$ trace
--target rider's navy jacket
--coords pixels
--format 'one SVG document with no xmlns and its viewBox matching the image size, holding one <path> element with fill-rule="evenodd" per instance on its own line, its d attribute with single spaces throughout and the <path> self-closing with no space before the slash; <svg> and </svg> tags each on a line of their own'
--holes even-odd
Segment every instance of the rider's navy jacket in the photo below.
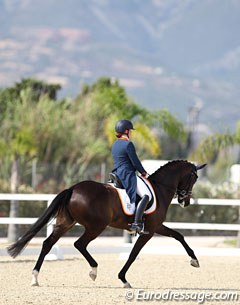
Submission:
<svg viewBox="0 0 240 305">
<path fill-rule="evenodd" d="M 121 181 L 129 196 L 132 203 L 136 203 L 136 192 L 137 184 L 136 171 L 142 174 L 142 173 L 146 172 L 141 163 L 138 157 L 133 143 L 125 138 L 123 138 L 115 141 L 112 147 L 112 154 L 114 162 L 114 167 L 113 172 L 115 172 Z"/>
</svg>

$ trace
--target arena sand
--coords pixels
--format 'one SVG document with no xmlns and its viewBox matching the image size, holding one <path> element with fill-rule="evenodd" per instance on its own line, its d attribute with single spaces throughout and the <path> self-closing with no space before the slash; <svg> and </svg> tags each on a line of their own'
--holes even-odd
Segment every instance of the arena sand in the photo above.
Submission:
<svg viewBox="0 0 240 305">
<path fill-rule="evenodd" d="M 127 278 L 133 288 L 129 289 L 124 288 L 117 276 L 125 261 L 120 259 L 118 254 L 94 254 L 94 258 L 99 262 L 98 277 L 94 283 L 88 276 L 90 269 L 86 261 L 79 255 L 66 256 L 63 261 L 45 261 L 39 275 L 39 287 L 30 287 L 31 271 L 34 266 L 36 257 L 22 256 L 14 260 L 7 256 L 0 257 L 0 305 L 54 305 L 97 304 L 102 305 L 129 304 L 164 304 L 168 305 L 177 304 L 205 304 L 210 305 L 215 304 L 240 304 L 240 257 L 199 257 L 201 268 L 190 267 L 188 256 L 141 254 L 127 273 Z M 213 298 L 216 294 L 231 292 L 239 294 L 239 301 L 233 300 L 208 300 L 204 301 L 197 296 L 204 294 L 210 294 Z M 182 300 L 171 299 L 171 293 L 191 295 L 191 299 Z M 164 296 L 165 300 L 160 299 L 160 293 Z M 143 298 L 152 298 L 147 301 Z M 167 296 L 170 300 L 166 300 Z"/>
</svg>

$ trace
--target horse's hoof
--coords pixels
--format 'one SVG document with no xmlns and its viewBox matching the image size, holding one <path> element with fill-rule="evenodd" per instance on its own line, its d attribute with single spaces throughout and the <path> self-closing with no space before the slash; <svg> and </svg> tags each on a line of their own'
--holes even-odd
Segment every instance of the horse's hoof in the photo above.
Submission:
<svg viewBox="0 0 240 305">
<path fill-rule="evenodd" d="M 132 287 L 129 282 L 124 283 L 124 286 L 122 287 L 127 288 L 132 288 Z"/>
<path fill-rule="evenodd" d="M 38 280 L 38 276 L 39 272 L 37 270 L 33 270 L 32 273 L 32 277 L 31 286 L 39 286 Z"/>
<path fill-rule="evenodd" d="M 94 281 L 96 280 L 97 275 L 95 274 L 91 271 L 89 273 L 90 278 Z"/>
<path fill-rule="evenodd" d="M 198 268 L 200 267 L 200 265 L 197 259 L 191 259 L 190 263 L 191 265 L 192 266 Z"/>
<path fill-rule="evenodd" d="M 96 267 L 92 267 L 92 269 L 89 273 L 90 278 L 94 281 L 96 280 L 97 276 L 97 268 Z"/>
</svg>

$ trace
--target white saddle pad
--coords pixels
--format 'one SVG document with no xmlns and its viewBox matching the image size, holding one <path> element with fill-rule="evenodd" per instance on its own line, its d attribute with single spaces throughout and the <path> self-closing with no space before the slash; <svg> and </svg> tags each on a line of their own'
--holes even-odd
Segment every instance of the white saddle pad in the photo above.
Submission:
<svg viewBox="0 0 240 305">
<path fill-rule="evenodd" d="M 135 211 L 135 205 L 130 203 L 130 199 L 125 189 L 120 189 L 115 187 L 114 184 L 111 183 L 112 186 L 117 190 L 123 210 L 126 215 L 130 216 L 134 215 Z M 150 200 L 153 199 L 152 205 L 146 210 L 145 210 L 144 214 L 149 214 L 153 213 L 156 209 L 157 203 L 155 193 L 150 182 L 146 179 L 141 177 L 137 177 L 137 179 L 141 179 L 142 183 L 142 187 L 140 182 L 140 187 L 146 188 L 147 185 L 148 190 L 148 194 L 150 198 Z M 142 194 L 141 190 L 137 190 L 141 192 Z"/>
</svg>

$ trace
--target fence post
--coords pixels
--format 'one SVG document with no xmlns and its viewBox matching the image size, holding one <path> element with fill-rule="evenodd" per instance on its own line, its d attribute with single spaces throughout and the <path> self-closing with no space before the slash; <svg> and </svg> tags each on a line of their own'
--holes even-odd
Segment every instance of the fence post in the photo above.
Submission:
<svg viewBox="0 0 240 305">
<path fill-rule="evenodd" d="M 62 251 L 59 246 L 60 245 L 55 244 L 49 253 L 46 255 L 45 260 L 63 260 L 64 258 Z M 54 227 L 53 223 L 51 222 L 47 224 L 47 230 L 46 234 L 48 238 L 49 237 L 53 231 Z M 52 201 L 53 200 L 48 200 L 47 206 L 48 208 Z"/>
<path fill-rule="evenodd" d="M 13 194 L 18 192 L 19 180 L 19 160 L 17 156 L 15 156 L 12 164 L 11 173 L 11 193 Z M 19 232 L 17 224 L 11 223 L 8 227 L 8 242 L 16 242 L 19 236 L 18 233 Z M 13 217 L 18 217 L 19 211 L 19 203 L 17 200 L 13 199 L 10 203 L 10 210 L 9 217 L 15 218 Z"/>
<path fill-rule="evenodd" d="M 240 231 L 238 231 L 237 238 L 237 247 L 240 248 Z M 238 222 L 240 225 L 240 206 L 238 209 Z"/>
<path fill-rule="evenodd" d="M 106 174 L 106 163 L 101 163 L 101 176 L 100 181 L 101 183 L 105 183 L 106 181 L 105 182 Z"/>
<path fill-rule="evenodd" d="M 53 225 L 51 222 L 47 224 L 47 229 L 46 236 L 49 237 L 53 231 Z M 47 205 L 48 208 L 50 204 L 51 204 L 52 200 L 48 200 Z"/>
<path fill-rule="evenodd" d="M 9 243 L 16 242 L 19 236 L 19 226 L 17 224 L 11 223 L 8 226 L 8 241 Z M 11 200 L 10 207 L 10 211 L 9 216 L 10 218 L 14 218 L 18 217 L 19 209 L 19 202 L 15 200 Z"/>
<path fill-rule="evenodd" d="M 123 230 L 124 243 L 132 243 L 132 236 L 127 230 Z"/>
</svg>

